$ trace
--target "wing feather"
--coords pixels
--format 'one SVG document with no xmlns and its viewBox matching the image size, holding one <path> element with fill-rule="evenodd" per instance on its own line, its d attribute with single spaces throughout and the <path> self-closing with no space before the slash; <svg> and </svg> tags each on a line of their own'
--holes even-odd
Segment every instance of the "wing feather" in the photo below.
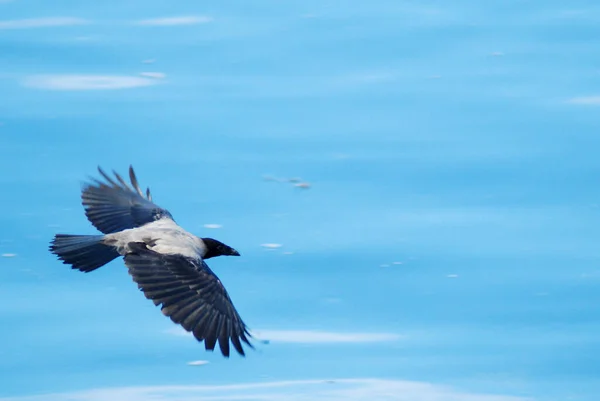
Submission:
<svg viewBox="0 0 600 401">
<path fill-rule="evenodd" d="M 130 182 L 134 188 L 141 197 L 145 196 L 144 195 L 140 188 L 137 178 L 133 169 L 132 166 L 130 166 L 129 171 Z"/>
<path fill-rule="evenodd" d="M 245 356 L 241 341 L 254 348 L 246 336 L 250 336 L 248 329 L 235 308 L 224 286 L 203 260 L 187 258 L 180 255 L 164 255 L 148 249 L 141 243 L 129 244 L 132 251 L 123 258 L 131 276 L 145 296 L 161 307 L 162 312 L 174 322 L 193 334 L 198 341 L 204 341 L 206 350 L 214 351 L 218 342 L 221 353 L 226 357 L 230 357 L 230 340 L 239 355 Z"/>
<path fill-rule="evenodd" d="M 126 183 L 122 176 L 113 171 L 116 180 L 108 175 L 100 166 L 98 170 L 104 181 L 93 178 L 83 187 L 81 197 L 87 218 L 96 228 L 105 234 L 112 233 L 141 226 L 154 221 L 165 218 L 174 219 L 169 211 L 153 203 L 149 188 L 144 196 L 132 166 L 129 166 L 129 176 L 133 189 Z"/>
</svg>

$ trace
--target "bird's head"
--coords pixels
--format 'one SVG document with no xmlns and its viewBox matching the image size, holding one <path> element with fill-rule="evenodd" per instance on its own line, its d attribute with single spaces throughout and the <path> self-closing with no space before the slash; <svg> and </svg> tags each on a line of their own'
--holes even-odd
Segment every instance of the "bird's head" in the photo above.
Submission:
<svg viewBox="0 0 600 401">
<path fill-rule="evenodd" d="M 206 254 L 204 255 L 203 259 L 208 259 L 213 257 L 222 256 L 240 256 L 239 252 L 233 248 L 217 240 L 210 238 L 202 238 L 203 241 L 207 248 Z"/>
</svg>

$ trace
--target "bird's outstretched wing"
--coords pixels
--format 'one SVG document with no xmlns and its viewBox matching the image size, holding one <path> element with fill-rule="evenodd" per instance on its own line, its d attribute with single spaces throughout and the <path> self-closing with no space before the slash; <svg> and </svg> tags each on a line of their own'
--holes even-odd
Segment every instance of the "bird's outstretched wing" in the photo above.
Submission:
<svg viewBox="0 0 600 401">
<path fill-rule="evenodd" d="M 130 253 L 124 256 L 124 260 L 130 274 L 147 299 L 151 299 L 156 306 L 161 305 L 162 312 L 174 322 L 193 334 L 198 341 L 204 341 L 206 350 L 213 351 L 218 341 L 221 352 L 227 358 L 230 353 L 230 341 L 240 355 L 245 356 L 241 341 L 254 348 L 248 339 L 251 335 L 235 308 L 224 286 L 202 259 L 192 259 L 179 255 L 164 255 L 148 249 L 144 243 L 129 243 Z"/>
<path fill-rule="evenodd" d="M 116 181 L 108 175 L 98 166 L 98 170 L 106 182 L 92 178 L 93 183 L 88 183 L 83 187 L 81 196 L 86 215 L 89 221 L 102 233 L 107 234 L 138 227 L 150 222 L 165 218 L 173 219 L 170 213 L 166 210 L 153 203 L 149 188 L 146 191 L 145 197 L 140 188 L 132 166 L 129 166 L 129 176 L 133 189 L 128 185 L 119 174 L 113 171 Z"/>
</svg>

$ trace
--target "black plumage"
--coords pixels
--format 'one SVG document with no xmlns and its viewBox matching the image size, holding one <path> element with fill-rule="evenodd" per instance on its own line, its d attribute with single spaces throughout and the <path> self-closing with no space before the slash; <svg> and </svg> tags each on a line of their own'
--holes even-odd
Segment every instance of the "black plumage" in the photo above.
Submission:
<svg viewBox="0 0 600 401">
<path fill-rule="evenodd" d="M 129 167 L 129 175 L 133 189 L 129 186 L 119 174 L 113 171 L 117 181 L 114 180 L 99 167 L 98 170 L 106 181 L 106 183 L 91 177 L 92 183 L 87 183 L 82 190 L 81 197 L 87 219 L 100 231 L 105 234 L 113 233 L 128 229 L 139 227 L 151 222 L 166 218 L 174 220 L 170 212 L 152 202 L 152 197 L 148 187 L 145 198 L 139 186 L 133 167 Z"/>
<path fill-rule="evenodd" d="M 214 350 L 217 339 L 223 356 L 229 356 L 229 340 L 233 344 L 238 353 L 245 355 L 240 340 L 252 347 L 247 337 L 250 333 L 235 308 L 226 290 L 221 282 L 204 261 L 177 255 L 163 255 L 148 249 L 144 243 L 131 243 L 131 252 L 124 256 L 124 260 L 131 276 L 145 296 L 153 301 L 156 306 L 161 305 L 162 312 L 174 322 L 182 326 L 186 331 L 191 332 L 198 341 L 204 341 L 206 350 Z"/>
</svg>

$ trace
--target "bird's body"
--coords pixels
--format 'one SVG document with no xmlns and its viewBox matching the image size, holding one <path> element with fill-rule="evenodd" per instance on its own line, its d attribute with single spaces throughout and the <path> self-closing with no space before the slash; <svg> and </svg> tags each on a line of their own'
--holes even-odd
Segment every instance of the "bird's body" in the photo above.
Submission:
<svg viewBox="0 0 600 401">
<path fill-rule="evenodd" d="M 250 333 L 239 315 L 222 283 L 204 260 L 221 255 L 240 256 L 236 250 L 214 239 L 197 237 L 179 226 L 168 211 L 153 203 L 149 188 L 144 197 L 132 167 L 128 170 L 133 189 L 115 172 L 116 182 L 99 168 L 106 182 L 97 181 L 85 186 L 82 192 L 82 202 L 89 221 L 104 235 L 77 235 L 57 234 L 50 247 L 51 252 L 73 268 L 87 273 L 96 270 L 121 255 L 130 274 L 146 297 L 161 307 L 163 314 L 193 334 L 198 341 L 204 341 L 206 350 L 214 350 L 217 341 L 224 357 L 229 357 L 230 341 L 239 354 L 245 355 L 241 342 L 253 347 L 249 341 Z"/>
<path fill-rule="evenodd" d="M 162 219 L 148 223 L 138 228 L 128 229 L 115 233 L 104 235 L 104 243 L 114 246 L 119 253 L 124 256 L 131 251 L 130 246 L 131 243 L 145 243 L 149 249 L 158 253 L 168 255 L 180 255 L 191 258 L 203 258 L 207 251 L 207 247 L 202 239 L 186 231 L 175 222 L 169 218 L 162 218 Z"/>
</svg>

